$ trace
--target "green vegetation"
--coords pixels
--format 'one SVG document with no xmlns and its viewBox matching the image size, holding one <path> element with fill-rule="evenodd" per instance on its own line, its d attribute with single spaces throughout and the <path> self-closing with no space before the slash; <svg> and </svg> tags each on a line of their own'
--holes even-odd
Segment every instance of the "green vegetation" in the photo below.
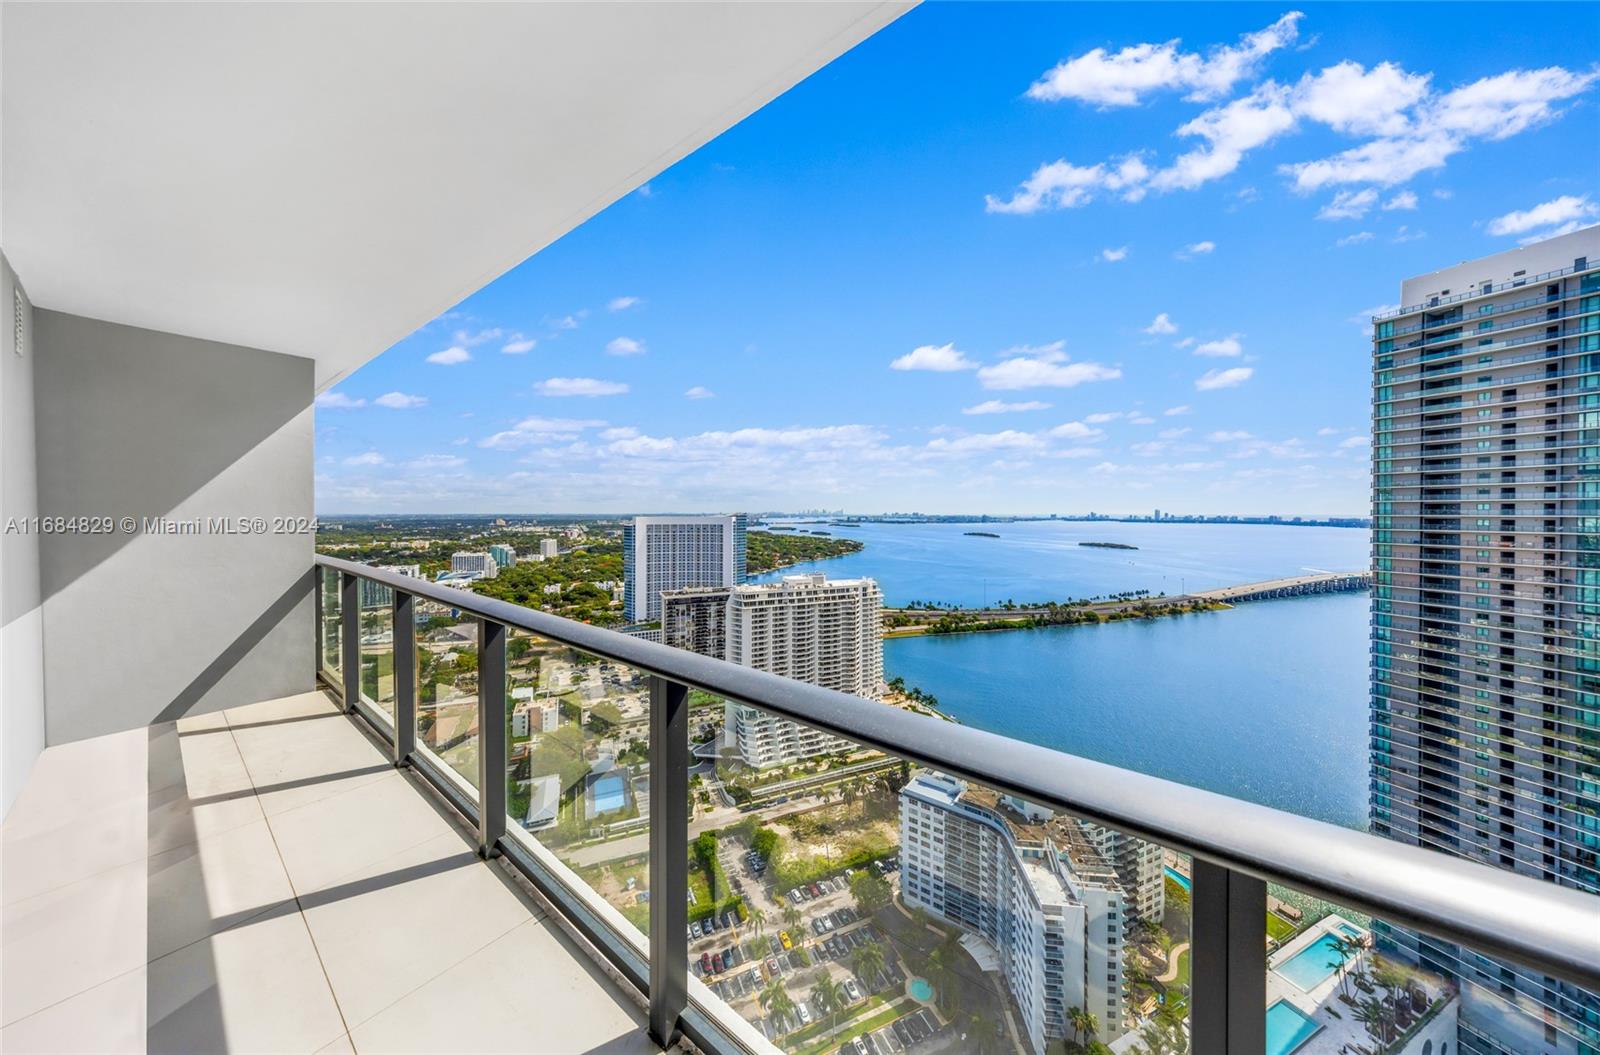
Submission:
<svg viewBox="0 0 1600 1055">
<path fill-rule="evenodd" d="M 917 626 L 926 634 L 932 635 L 1079 625 L 1190 614 L 1217 610 L 1227 606 L 1203 601 L 1161 603 L 1142 600 L 1114 608 L 1092 608 L 1052 603 L 1041 609 L 1032 609 L 1014 618 L 985 618 L 963 611 L 950 611 L 929 622 L 919 622 L 902 615 L 892 616 L 889 621 L 891 628 Z"/>
<path fill-rule="evenodd" d="M 689 909 L 688 918 L 691 923 L 730 909 L 738 910 L 742 919 L 745 915 L 742 898 L 733 894 L 718 853 L 719 841 L 717 833 L 707 832 L 697 837 L 690 846 L 691 859 L 689 865 L 691 891 L 695 894 L 695 902 Z"/>
<path fill-rule="evenodd" d="M 620 610 L 613 610 L 610 591 L 594 586 L 595 582 L 621 582 L 623 571 L 621 542 L 608 542 L 566 552 L 544 561 L 523 561 L 501 571 L 495 579 L 481 580 L 473 584 L 473 593 L 526 606 L 552 611 L 569 618 L 598 625 L 615 625 L 624 621 Z M 560 586 L 560 594 L 545 594 L 546 586 Z"/>
<path fill-rule="evenodd" d="M 1294 936 L 1297 931 L 1296 927 L 1291 923 L 1275 913 L 1269 912 L 1267 916 L 1267 932 L 1269 937 L 1275 941 L 1282 942 Z"/>
<path fill-rule="evenodd" d="M 747 572 L 753 575 L 807 562 L 838 557 L 861 551 L 864 547 L 861 542 L 840 538 L 750 531 L 747 535 Z"/>
</svg>

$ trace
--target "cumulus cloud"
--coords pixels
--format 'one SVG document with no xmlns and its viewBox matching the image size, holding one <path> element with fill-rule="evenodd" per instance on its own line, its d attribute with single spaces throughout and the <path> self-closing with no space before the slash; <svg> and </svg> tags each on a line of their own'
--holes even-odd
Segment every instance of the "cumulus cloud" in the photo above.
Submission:
<svg viewBox="0 0 1600 1055">
<path fill-rule="evenodd" d="M 1237 387 L 1243 384 L 1253 376 L 1254 370 L 1249 367 L 1237 367 L 1225 369 L 1214 369 L 1206 372 L 1193 383 L 1198 391 L 1209 391 Z"/>
<path fill-rule="evenodd" d="M 991 390 L 1014 390 L 1041 387 L 1074 387 L 1083 383 L 1112 380 L 1122 377 L 1121 369 L 1094 362 L 1071 362 L 1062 349 L 1063 341 L 1039 347 L 1024 346 L 1010 350 L 1001 362 L 981 367 L 976 375 L 983 388 Z"/>
<path fill-rule="evenodd" d="M 472 357 L 465 347 L 457 344 L 446 349 L 431 354 L 426 357 L 426 361 L 432 364 L 450 366 L 470 361 Z"/>
<path fill-rule="evenodd" d="M 1129 251 L 1129 247 L 1125 245 L 1117 248 L 1106 248 L 1102 249 L 1100 255 L 1102 260 L 1109 262 L 1118 262 L 1124 260 L 1128 255 Z"/>
<path fill-rule="evenodd" d="M 700 400 L 714 398 L 715 393 L 706 387 L 697 385 L 690 388 L 684 393 L 685 397 L 694 400 Z"/>
<path fill-rule="evenodd" d="M 1168 408 L 1163 412 L 1165 416 L 1178 416 L 1190 413 L 1192 408 L 1188 405 L 1179 405 Z"/>
<path fill-rule="evenodd" d="M 386 465 L 388 461 L 381 454 L 375 451 L 370 451 L 344 458 L 342 465 L 353 467 L 370 467 Z"/>
<path fill-rule="evenodd" d="M 1407 111 L 1427 94 L 1431 77 L 1426 74 L 1412 74 L 1389 62 L 1381 63 L 1368 70 L 1358 62 L 1344 61 L 1313 74 L 1306 74 L 1296 86 L 1294 105 L 1298 113 L 1344 134 L 1393 136 L 1407 132 L 1412 125 Z"/>
<path fill-rule="evenodd" d="M 1103 424 L 1118 420 L 1125 416 L 1124 412 L 1100 412 L 1092 413 L 1086 416 L 1085 421 L 1091 424 Z"/>
<path fill-rule="evenodd" d="M 1039 449 L 1044 446 L 1043 440 L 1033 434 L 1014 430 L 1005 430 L 997 433 L 971 434 L 953 438 L 937 437 L 927 444 L 927 450 L 941 452 L 960 452 Z"/>
<path fill-rule="evenodd" d="M 923 345 L 893 360 L 890 365 L 892 369 L 903 371 L 918 371 L 951 372 L 974 369 L 979 365 L 955 347 L 952 342 L 941 346 Z"/>
<path fill-rule="evenodd" d="M 1375 237 L 1372 231 L 1360 231 L 1337 239 L 1335 243 L 1336 247 L 1346 247 L 1370 241 Z"/>
<path fill-rule="evenodd" d="M 1542 228 L 1552 229 L 1538 235 L 1540 239 L 1556 234 L 1569 233 L 1600 214 L 1600 209 L 1587 196 L 1564 195 L 1523 210 L 1513 211 L 1491 219 L 1487 226 L 1488 233 L 1494 236 L 1521 235 Z"/>
<path fill-rule="evenodd" d="M 420 456 L 406 463 L 407 468 L 422 471 L 432 471 L 458 468 L 466 464 L 466 459 L 459 456 L 444 454 L 430 454 Z"/>
<path fill-rule="evenodd" d="M 314 402 L 316 407 L 320 409 L 353 409 L 365 406 L 365 399 L 354 399 L 341 392 L 333 391 L 328 391 L 316 395 Z"/>
<path fill-rule="evenodd" d="M 1033 411 L 1048 409 L 1052 404 L 1038 401 L 1007 402 L 999 400 L 988 400 L 969 407 L 963 408 L 962 413 L 966 415 L 981 415 Z"/>
<path fill-rule="evenodd" d="M 1383 211 L 1414 210 L 1418 207 L 1418 196 L 1413 192 L 1405 189 L 1384 201 L 1381 207 Z"/>
<path fill-rule="evenodd" d="M 552 441 L 575 438 L 586 430 L 604 427 L 607 423 L 602 420 L 584 419 L 552 418 L 533 416 L 520 420 L 510 429 L 495 433 L 479 441 L 478 446 L 489 449 L 510 450 Z"/>
<path fill-rule="evenodd" d="M 1237 82 L 1252 75 L 1265 57 L 1295 41 L 1301 12 L 1290 12 L 1262 30 L 1243 35 L 1237 44 L 1211 47 L 1205 54 L 1181 51 L 1179 39 L 1130 46 L 1113 53 L 1101 47 L 1063 61 L 1044 73 L 1027 91 L 1028 97 L 1042 101 L 1075 100 L 1103 107 L 1135 106 L 1147 96 L 1162 91 L 1187 91 L 1190 99 L 1204 101 L 1225 95 Z"/>
<path fill-rule="evenodd" d="M 986 211 L 993 213 L 1025 215 L 1048 209 L 1074 208 L 1089 204 L 1101 190 L 1135 195 L 1133 200 L 1143 196 L 1143 184 L 1151 173 L 1144 161 L 1136 155 L 1129 155 L 1108 163 L 1080 167 L 1062 159 L 1040 165 L 1007 200 L 986 194 L 985 203 Z"/>
<path fill-rule="evenodd" d="M 1171 320 L 1168 313 L 1162 312 L 1157 315 L 1150 325 L 1143 328 L 1142 332 L 1152 335 L 1169 335 L 1178 332 L 1179 327 Z"/>
<path fill-rule="evenodd" d="M 641 298 L 634 296 L 621 296 L 611 299 L 607 304 L 607 310 L 613 312 L 624 311 L 641 303 Z"/>
<path fill-rule="evenodd" d="M 376 398 L 373 402 L 377 405 L 392 409 L 408 409 L 426 406 L 429 400 L 424 396 L 408 394 L 397 391 L 391 391 Z"/>
<path fill-rule="evenodd" d="M 516 333 L 499 349 L 503 354 L 516 355 L 526 354 L 538 345 L 535 339 L 525 337 L 520 333 Z"/>
<path fill-rule="evenodd" d="M 1187 245 L 1176 253 L 1177 257 L 1185 260 L 1200 256 L 1209 254 L 1215 251 L 1216 245 L 1213 241 L 1205 240 Z"/>
<path fill-rule="evenodd" d="M 632 356 L 644 354 L 646 350 L 645 345 L 639 340 L 624 336 L 620 336 L 608 342 L 605 348 L 606 353 L 615 356 Z"/>
<path fill-rule="evenodd" d="M 1193 354 L 1200 356 L 1213 357 L 1240 357 L 1244 352 L 1237 333 L 1226 337 L 1201 343 L 1194 348 Z"/>
<path fill-rule="evenodd" d="M 570 396 L 585 397 L 597 397 L 623 394 L 629 391 L 629 386 L 625 383 L 586 378 L 554 377 L 538 382 L 535 388 L 538 393 L 545 396 L 566 397 Z"/>
<path fill-rule="evenodd" d="M 1317 220 L 1334 220 L 1355 219 L 1364 216 L 1378 201 L 1378 191 L 1373 188 L 1367 188 L 1359 191 L 1343 190 L 1336 193 L 1333 199 L 1318 212 Z"/>
<path fill-rule="evenodd" d="M 1055 438 L 1078 439 L 1085 439 L 1094 438 L 1104 435 L 1103 430 L 1091 427 L 1087 422 L 1073 421 L 1058 425 L 1048 430 L 1048 435 Z"/>
<path fill-rule="evenodd" d="M 1218 430 L 1208 434 L 1206 438 L 1212 442 L 1230 442 L 1247 440 L 1252 438 L 1252 434 L 1243 430 Z"/>
</svg>

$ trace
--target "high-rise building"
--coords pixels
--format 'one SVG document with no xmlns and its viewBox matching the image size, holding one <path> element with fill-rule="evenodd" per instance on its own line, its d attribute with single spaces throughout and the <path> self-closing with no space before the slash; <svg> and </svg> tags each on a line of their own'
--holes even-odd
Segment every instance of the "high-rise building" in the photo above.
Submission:
<svg viewBox="0 0 1600 1055">
<path fill-rule="evenodd" d="M 727 659 L 727 618 L 731 587 L 709 587 L 667 591 L 662 594 L 662 606 L 660 640 L 668 645 L 718 659 Z"/>
<path fill-rule="evenodd" d="M 1403 281 L 1400 308 L 1374 319 L 1373 556 L 1371 819 L 1375 833 L 1600 895 L 1600 756 L 1595 747 L 1600 718 L 1600 396 L 1600 226 Z M 1600 1047 L 1600 997 L 1398 927 L 1380 927 L 1386 948 L 1458 981 L 1462 994 L 1459 1047 L 1468 1054 L 1591 1055 Z"/>
<path fill-rule="evenodd" d="M 464 551 L 452 554 L 451 563 L 451 575 L 469 575 L 479 578 L 495 578 L 498 573 L 498 564 L 488 551 Z"/>
<path fill-rule="evenodd" d="M 358 583 L 359 599 L 359 607 L 364 609 L 384 607 L 393 603 L 393 591 L 387 586 L 362 578 Z M 380 565 L 378 569 L 413 578 L 421 578 L 420 564 L 408 565 Z"/>
<path fill-rule="evenodd" d="M 538 551 L 539 555 L 542 559 L 547 559 L 556 557 L 559 552 L 559 544 L 558 540 L 549 538 L 539 540 L 539 547 Z"/>
<path fill-rule="evenodd" d="M 1136 838 L 1117 829 L 1079 820 L 1083 836 L 1102 858 L 1111 864 L 1128 899 L 1128 912 L 1136 919 L 1159 925 L 1165 914 L 1165 870 L 1164 851 L 1160 845 Z"/>
<path fill-rule="evenodd" d="M 938 773 L 922 771 L 906 784 L 900 794 L 902 900 L 980 937 L 995 950 L 1001 974 L 1018 1007 L 1033 1053 L 1043 1055 L 1047 1042 L 1074 1035 L 1067 1010 L 1080 1007 L 1098 1018 L 1098 1039 L 1109 1044 L 1126 1031 L 1123 957 L 1130 917 L 1115 870 L 1084 838 L 1078 822 Z"/>
<path fill-rule="evenodd" d="M 624 594 L 625 617 L 632 622 L 648 622 L 661 618 L 661 592 L 692 587 L 734 586 L 745 582 L 747 518 L 745 513 L 715 516 L 637 516 L 623 525 Z"/>
<path fill-rule="evenodd" d="M 504 544 L 495 544 L 490 546 L 489 553 L 494 559 L 498 567 L 502 569 L 514 566 L 517 558 L 513 548 Z"/>
</svg>

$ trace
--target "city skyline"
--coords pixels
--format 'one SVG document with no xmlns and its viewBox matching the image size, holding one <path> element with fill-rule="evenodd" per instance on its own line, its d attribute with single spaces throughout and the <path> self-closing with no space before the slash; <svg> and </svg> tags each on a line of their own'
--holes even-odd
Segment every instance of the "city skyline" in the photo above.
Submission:
<svg viewBox="0 0 1600 1055">
<path fill-rule="evenodd" d="M 1582 13 L 1553 7 L 1537 22 L 1489 8 L 1467 25 L 1386 8 L 1381 34 L 1366 15 L 1341 8 L 1112 9 L 932 7 L 916 10 L 319 397 L 317 506 L 337 513 L 776 508 L 818 505 L 1026 514 L 1078 509 L 1353 515 L 1364 507 L 1370 381 L 1363 348 L 1371 310 L 1392 306 L 1397 277 L 1484 255 L 1595 219 L 1576 143 L 1599 131 L 1592 100 L 1595 71 L 1549 63 L 1548 36 L 1595 37 Z M 1538 177 L 1511 187 L 1497 176 L 1511 161 Z"/>
</svg>

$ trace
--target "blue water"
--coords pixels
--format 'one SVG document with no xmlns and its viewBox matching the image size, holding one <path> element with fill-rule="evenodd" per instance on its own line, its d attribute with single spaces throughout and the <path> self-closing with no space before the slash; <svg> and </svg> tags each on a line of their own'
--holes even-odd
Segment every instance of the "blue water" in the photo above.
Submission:
<svg viewBox="0 0 1600 1055">
<path fill-rule="evenodd" d="M 1320 1029 L 1315 1022 L 1287 1001 L 1280 1000 L 1268 1008 L 1266 1014 L 1266 1055 L 1288 1055 Z"/>
<path fill-rule="evenodd" d="M 1185 890 L 1192 890 L 1192 886 L 1190 878 L 1172 867 L 1168 866 L 1165 869 L 1166 876 L 1171 879 L 1179 885 Z"/>
<path fill-rule="evenodd" d="M 995 524 L 864 524 L 853 528 L 811 523 L 800 528 L 864 541 L 866 548 L 859 553 L 752 577 L 765 582 L 784 574 L 819 570 L 834 578 L 869 576 L 878 582 L 890 607 L 917 600 L 973 606 L 1003 601 L 1044 602 L 1141 589 L 1174 594 L 1301 574 L 1310 570 L 1347 571 L 1365 569 L 1370 563 L 1368 532 L 1358 529 L 1236 525 L 1187 525 L 1144 523 L 1031 521 Z M 1137 551 L 1080 547 L 1079 541 L 1109 541 L 1139 546 Z M 967 531 L 993 532 L 1000 538 L 968 537 Z"/>
<path fill-rule="evenodd" d="M 1325 933 L 1314 942 L 1274 969 L 1303 990 L 1310 991 L 1334 973 L 1340 958 L 1337 948 L 1337 939 L 1334 935 Z"/>
<path fill-rule="evenodd" d="M 1369 596 L 1341 594 L 1252 603 L 1214 613 L 1092 626 L 887 640 L 884 647 L 885 672 L 935 695 L 946 712 L 969 725 L 1346 826 L 1366 827 Z M 1355 570 L 1368 566 L 1368 532 L 1354 529 L 1240 525 L 1166 525 L 1043 521 L 1008 524 L 812 526 L 867 543 L 861 553 L 804 567 L 838 578 L 864 574 L 878 580 L 890 605 L 923 599 L 964 605 L 1091 596 L 1141 588 L 1179 592 L 1326 570 Z M 1076 546 L 1078 540 L 1128 542 L 1137 552 Z M 965 536 L 969 530 L 994 531 L 1000 539 Z"/>
<path fill-rule="evenodd" d="M 928 1002 L 932 1000 L 934 993 L 933 988 L 929 982 L 920 978 L 913 978 L 909 985 L 910 995 L 919 1001 Z"/>
<path fill-rule="evenodd" d="M 623 808 L 626 803 L 626 796 L 624 782 L 620 776 L 609 775 L 601 777 L 594 782 L 591 789 L 591 798 L 594 814 L 600 814 Z"/>
</svg>

